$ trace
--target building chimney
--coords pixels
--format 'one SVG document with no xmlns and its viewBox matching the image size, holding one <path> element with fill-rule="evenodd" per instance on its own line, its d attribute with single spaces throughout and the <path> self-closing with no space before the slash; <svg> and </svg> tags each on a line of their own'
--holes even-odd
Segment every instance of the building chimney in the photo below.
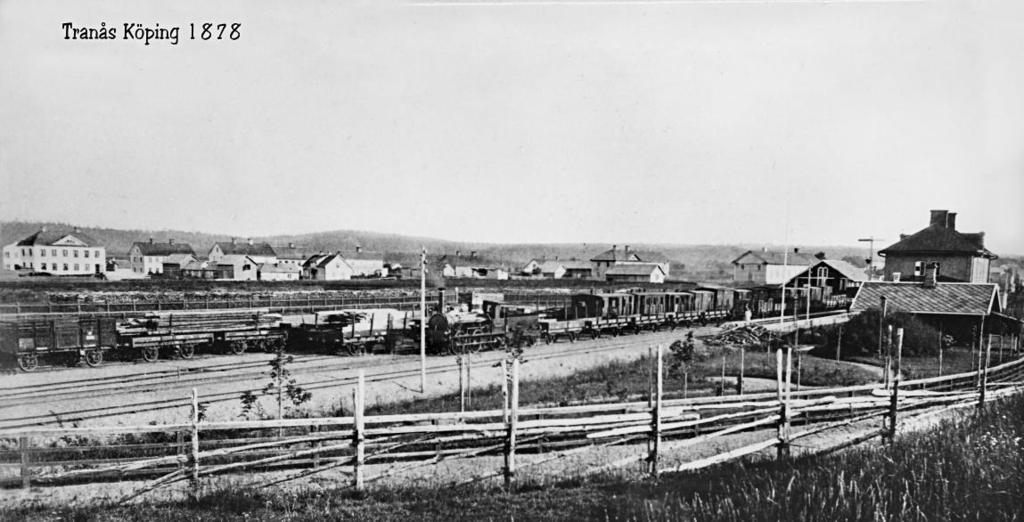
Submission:
<svg viewBox="0 0 1024 522">
<path fill-rule="evenodd" d="M 934 262 L 929 262 L 926 267 L 925 273 L 922 286 L 926 288 L 933 288 L 936 286 L 938 274 L 939 267 L 938 263 Z"/>
<path fill-rule="evenodd" d="M 254 243 L 254 242 L 252 238 L 248 238 L 247 241 L 248 245 L 253 245 Z"/>
<path fill-rule="evenodd" d="M 953 212 L 948 212 L 946 219 L 946 228 L 956 231 L 956 217 L 957 213 Z"/>
<path fill-rule="evenodd" d="M 797 247 L 793 248 L 793 252 L 794 254 L 798 254 L 799 252 L 799 248 L 795 248 Z"/>
<path fill-rule="evenodd" d="M 930 210 L 930 226 L 937 226 L 941 228 L 946 228 L 947 221 L 948 210 Z"/>
<path fill-rule="evenodd" d="M 461 256 L 461 252 L 460 250 L 456 250 L 455 255 L 456 257 L 460 257 Z"/>
</svg>

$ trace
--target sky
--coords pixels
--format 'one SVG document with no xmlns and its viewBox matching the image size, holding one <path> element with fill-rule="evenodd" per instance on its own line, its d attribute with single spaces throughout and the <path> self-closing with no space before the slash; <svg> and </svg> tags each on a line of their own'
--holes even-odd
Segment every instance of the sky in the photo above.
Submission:
<svg viewBox="0 0 1024 522">
<path fill-rule="evenodd" d="M 0 220 L 45 220 L 114 228 L 180 229 L 248 236 L 353 229 L 482 242 L 856 244 L 859 237 L 878 236 L 883 245 L 926 226 L 930 208 L 959 212 L 958 229 L 986 232 L 986 246 L 998 253 L 1024 253 L 1024 3 L 1016 1 L 562 1 L 450 2 L 208 1 L 140 2 L 0 0 Z M 125 23 L 182 28 L 178 44 L 122 40 Z M 187 40 L 189 22 L 241 23 L 238 40 Z M 65 40 L 64 22 L 80 27 L 117 27 L 116 40 Z"/>
</svg>

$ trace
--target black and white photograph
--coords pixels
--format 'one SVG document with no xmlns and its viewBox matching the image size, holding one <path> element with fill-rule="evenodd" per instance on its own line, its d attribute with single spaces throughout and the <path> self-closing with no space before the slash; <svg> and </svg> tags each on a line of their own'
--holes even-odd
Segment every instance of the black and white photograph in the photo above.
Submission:
<svg viewBox="0 0 1024 522">
<path fill-rule="evenodd" d="M 1011 0 L 0 0 L 0 521 L 52 522 L 333 521 L 1015 521 L 1024 517 L 1024 4 Z"/>
</svg>

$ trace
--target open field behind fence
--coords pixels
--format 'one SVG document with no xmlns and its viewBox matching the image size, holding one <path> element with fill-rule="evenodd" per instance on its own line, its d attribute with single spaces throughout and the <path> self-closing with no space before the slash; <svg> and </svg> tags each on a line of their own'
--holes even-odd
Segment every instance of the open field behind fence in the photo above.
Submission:
<svg viewBox="0 0 1024 522">
<path fill-rule="evenodd" d="M 568 457 L 611 446 L 647 447 L 635 454 L 585 471 L 594 472 L 641 464 L 653 475 L 667 470 L 660 462 L 669 452 L 708 443 L 738 432 L 774 429 L 774 436 L 676 466 L 672 470 L 694 470 L 774 448 L 782 459 L 796 440 L 865 422 L 874 427 L 840 443 L 844 446 L 880 437 L 891 439 L 902 422 L 959 408 L 982 407 L 986 401 L 1019 391 L 1024 379 L 1024 358 L 960 374 L 901 382 L 897 377 L 890 386 L 868 385 L 791 391 L 791 361 L 778 352 L 778 384 L 776 392 L 720 397 L 665 400 L 661 384 L 664 371 L 660 346 L 651 378 L 651 393 L 648 401 L 545 408 L 519 408 L 518 360 L 508 360 L 503 395 L 508 398 L 500 410 L 365 416 L 365 389 L 361 375 L 353 391 L 353 415 L 342 417 L 220 422 L 200 421 L 199 397 L 193 397 L 193 421 L 180 424 L 78 428 L 30 428 L 0 431 L 0 479 L 6 487 L 50 486 L 97 481 L 150 480 L 146 485 L 126 496 L 124 501 L 166 485 L 187 481 L 197 495 L 206 477 L 244 472 L 264 487 L 335 471 L 356 490 L 376 481 L 448 462 L 483 456 L 502 456 L 503 466 L 461 478 L 462 483 L 499 479 L 512 487 L 517 476 Z M 368 464 L 386 464 L 377 475 L 365 475 Z M 895 375 L 899 375 L 899 335 L 894 353 Z M 522 454 L 530 454 L 529 461 L 516 461 Z"/>
</svg>

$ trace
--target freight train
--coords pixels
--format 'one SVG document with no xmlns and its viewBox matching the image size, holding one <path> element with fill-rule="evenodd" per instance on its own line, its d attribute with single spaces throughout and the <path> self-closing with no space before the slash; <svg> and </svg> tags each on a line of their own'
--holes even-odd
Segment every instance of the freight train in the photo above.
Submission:
<svg viewBox="0 0 1024 522">
<path fill-rule="evenodd" d="M 64 316 L 0 321 L 0 365 L 32 371 L 41 364 L 98 366 L 109 357 L 152 362 L 162 358 L 190 359 L 198 352 L 240 354 L 248 350 L 317 351 L 338 354 L 390 352 L 420 344 L 420 315 L 386 308 L 371 309 L 326 311 L 287 317 L 262 309 L 153 312 L 133 319 L 97 316 Z M 562 307 L 546 308 L 484 300 L 477 311 L 445 309 L 443 296 L 427 319 L 424 343 L 429 354 L 456 354 L 501 348 L 522 349 L 538 342 L 575 341 L 581 337 L 597 338 L 742 318 L 745 310 L 764 310 L 771 297 L 752 297 L 750 292 L 722 287 L 670 291 L 630 290 L 569 295 Z M 818 310 L 841 303 L 815 303 Z"/>
</svg>

